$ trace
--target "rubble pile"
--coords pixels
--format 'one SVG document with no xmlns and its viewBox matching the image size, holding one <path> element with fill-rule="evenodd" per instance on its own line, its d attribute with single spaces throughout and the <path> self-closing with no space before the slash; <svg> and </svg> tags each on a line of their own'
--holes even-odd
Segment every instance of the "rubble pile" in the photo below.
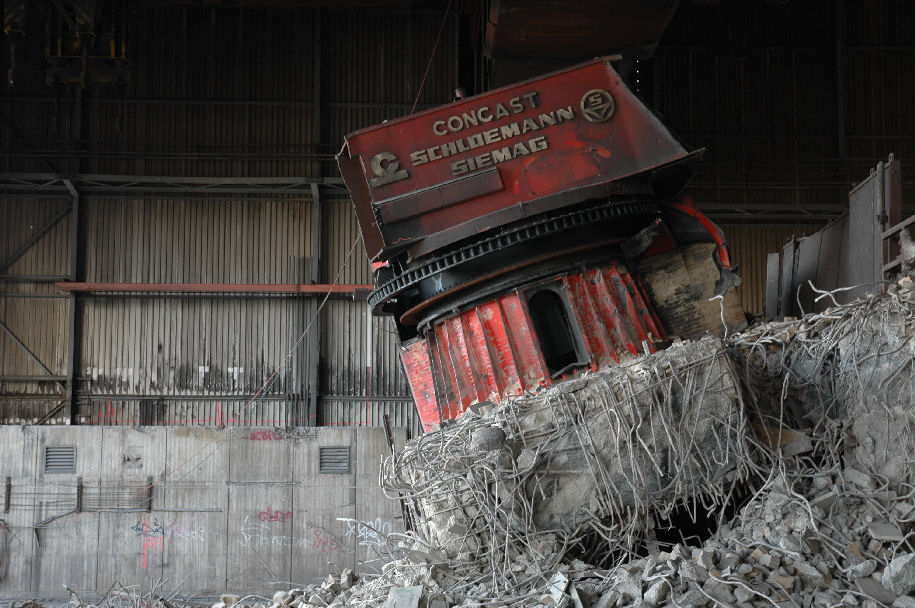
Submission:
<svg viewBox="0 0 915 608">
<path fill-rule="evenodd" d="M 381 484 L 406 504 L 418 529 L 389 539 L 394 554 L 380 576 L 359 580 L 332 578 L 313 588 L 278 593 L 265 607 L 451 608 L 457 606 L 595 608 L 639 606 L 915 607 L 915 375 L 915 293 L 905 280 L 888 292 L 796 320 L 760 325 L 722 340 L 707 338 L 583 376 L 499 406 L 475 406 L 453 424 L 410 441 L 403 452 L 385 463 Z M 662 538 L 661 530 L 675 510 L 714 521 L 714 530 L 677 541 Z"/>
</svg>

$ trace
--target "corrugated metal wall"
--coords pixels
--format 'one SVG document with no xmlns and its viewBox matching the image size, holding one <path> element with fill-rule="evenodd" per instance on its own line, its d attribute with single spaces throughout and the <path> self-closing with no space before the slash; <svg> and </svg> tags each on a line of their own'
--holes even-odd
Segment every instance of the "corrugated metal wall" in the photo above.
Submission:
<svg viewBox="0 0 915 608">
<path fill-rule="evenodd" d="M 137 6 L 142 27 L 131 28 L 128 52 L 133 68 L 132 82 L 119 92 L 115 87 L 89 87 L 77 102 L 75 87 L 46 87 L 40 53 L 33 55 L 33 71 L 20 59 L 15 85 L 0 106 L 16 125 L 0 124 L 4 170 L 167 176 L 245 177 L 337 177 L 334 156 L 347 132 L 410 113 L 444 16 L 443 9 L 228 9 L 221 7 L 161 6 L 151 3 Z M 311 332 L 262 400 L 244 412 L 247 400 L 278 365 L 309 322 L 322 298 L 182 296 L 164 295 L 80 296 L 76 317 L 78 414 L 91 424 L 214 424 L 238 421 L 264 426 L 305 424 L 312 367 L 318 366 L 319 422 L 336 425 L 380 425 L 386 412 L 394 424 L 418 429 L 388 319 L 371 319 L 364 303 L 331 298 Z M 195 194 L 84 196 L 81 202 L 79 280 L 94 282 L 146 282 L 303 283 L 312 279 L 311 198 L 269 195 L 220 196 Z M 25 292 L 31 299 L 0 298 L 0 309 L 42 356 L 55 362 L 54 373 L 66 375 L 69 303 L 52 285 L 4 283 L 4 293 Z M 340 283 L 371 283 L 371 275 L 348 200 L 323 199 L 319 282 L 332 283 L 355 243 Z M 457 17 L 453 12 L 446 22 L 418 106 L 450 102 L 456 84 Z M 66 218 L 9 272 L 16 274 L 66 275 L 70 272 L 69 226 Z M 19 198 L 0 205 L 0 216 L 11 229 L 1 251 L 14 250 L 44 218 L 70 203 L 67 197 L 35 202 Z M 0 376 L 36 372 L 0 335 Z M 23 401 L 21 409 L 4 409 L 7 420 L 46 410 Z M 37 393 L 37 384 L 6 384 L 1 391 Z M 320 350 L 310 357 L 312 341 L 320 339 Z M 32 303 L 35 295 L 48 296 L 38 307 Z"/>
<path fill-rule="evenodd" d="M 57 292 L 52 284 L 0 281 L 0 374 L 7 380 L 0 380 L 0 420 L 18 423 L 35 421 L 34 412 L 44 412 L 60 402 L 65 391 L 63 382 L 41 379 L 49 376 L 64 377 L 67 372 L 67 337 L 69 333 L 69 298 Z M 2 230 L 0 241 L 0 260 L 7 260 L 54 218 L 59 218 L 56 224 L 39 239 L 1 274 L 33 276 L 62 276 L 69 273 L 70 217 L 62 214 L 69 206 L 69 198 L 0 198 L 0 226 Z M 26 399 L 20 398 L 21 394 L 31 396 Z"/>
<path fill-rule="evenodd" d="M 321 406 L 319 410 L 319 423 L 327 425 L 381 425 L 384 415 L 388 413 L 392 425 L 408 427 L 416 435 L 420 428 L 406 379 L 402 370 L 393 321 L 390 317 L 373 317 L 365 302 L 329 301 L 322 318 Z M 324 282 L 332 282 L 337 278 L 336 271 L 340 270 L 338 283 L 372 284 L 372 275 L 359 234 L 359 228 L 349 202 L 337 200 L 324 203 L 325 225 L 332 228 L 325 233 L 325 269 L 336 274 L 322 277 Z"/>
</svg>

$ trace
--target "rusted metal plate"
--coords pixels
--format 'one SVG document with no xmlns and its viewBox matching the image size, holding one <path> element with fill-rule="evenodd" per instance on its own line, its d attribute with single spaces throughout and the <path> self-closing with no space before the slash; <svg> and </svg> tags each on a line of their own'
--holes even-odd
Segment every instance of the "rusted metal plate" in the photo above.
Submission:
<svg viewBox="0 0 915 608">
<path fill-rule="evenodd" d="M 614 183 L 688 158 L 687 151 L 622 82 L 605 57 L 581 65 L 352 133 L 338 160 L 361 226 L 370 259 L 387 259 L 407 248 L 415 255 L 433 252 L 466 237 L 527 217 L 614 192 Z"/>
</svg>

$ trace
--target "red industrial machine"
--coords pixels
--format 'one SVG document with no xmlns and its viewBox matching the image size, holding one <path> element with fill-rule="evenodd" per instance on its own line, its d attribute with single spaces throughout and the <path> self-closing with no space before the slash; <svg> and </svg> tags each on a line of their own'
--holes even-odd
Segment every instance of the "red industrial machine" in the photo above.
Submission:
<svg viewBox="0 0 915 608">
<path fill-rule="evenodd" d="M 352 133 L 337 161 L 351 194 L 366 249 L 374 267 L 376 288 L 367 300 L 374 313 L 395 315 L 403 362 L 425 430 L 455 417 L 476 402 L 493 401 L 543 387 L 583 369 L 618 363 L 625 358 L 653 351 L 673 335 L 689 337 L 739 324 L 744 319 L 730 287 L 736 282 L 723 233 L 680 194 L 701 152 L 688 152 L 622 82 L 607 57 Z"/>
</svg>

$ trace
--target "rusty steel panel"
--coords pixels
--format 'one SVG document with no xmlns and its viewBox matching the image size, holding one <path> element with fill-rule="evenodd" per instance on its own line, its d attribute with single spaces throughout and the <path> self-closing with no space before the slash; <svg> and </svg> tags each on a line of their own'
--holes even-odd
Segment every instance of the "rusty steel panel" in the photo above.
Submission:
<svg viewBox="0 0 915 608">
<path fill-rule="evenodd" d="M 351 191 L 370 259 L 386 259 L 410 245 L 413 255 L 428 253 L 466 237 L 538 213 L 562 207 L 611 192 L 609 183 L 683 160 L 689 154 L 621 81 L 605 57 L 577 66 L 349 134 L 345 151 L 338 157 L 342 174 Z"/>
</svg>

